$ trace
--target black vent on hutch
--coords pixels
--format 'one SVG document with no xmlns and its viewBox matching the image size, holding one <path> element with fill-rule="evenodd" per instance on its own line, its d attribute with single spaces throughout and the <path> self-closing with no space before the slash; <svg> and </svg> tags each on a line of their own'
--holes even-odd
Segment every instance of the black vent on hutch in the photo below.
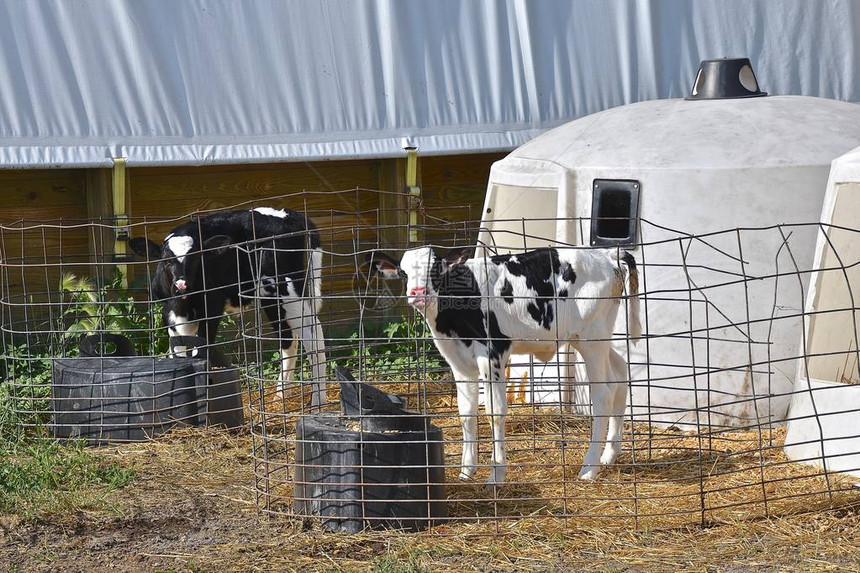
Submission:
<svg viewBox="0 0 860 573">
<path fill-rule="evenodd" d="M 640 184 L 635 180 L 622 180 L 594 179 L 593 186 L 591 224 L 591 238 L 590 245 L 595 246 L 630 246 L 635 244 L 637 239 L 637 224 Z"/>
<path fill-rule="evenodd" d="M 685 100 L 707 100 L 745 98 L 766 96 L 768 94 L 760 90 L 754 71 L 748 58 L 722 58 L 724 59 L 702 60 L 690 94 Z"/>
</svg>

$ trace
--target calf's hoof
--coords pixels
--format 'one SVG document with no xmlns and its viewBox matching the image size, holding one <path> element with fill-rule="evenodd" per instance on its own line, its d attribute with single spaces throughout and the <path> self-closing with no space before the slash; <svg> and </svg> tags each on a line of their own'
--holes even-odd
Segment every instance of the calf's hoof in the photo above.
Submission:
<svg viewBox="0 0 860 573">
<path fill-rule="evenodd" d="M 476 467 L 463 467 L 460 472 L 458 476 L 458 481 L 470 481 L 476 470 Z"/>
<path fill-rule="evenodd" d="M 585 481 L 594 481 L 597 477 L 600 470 L 600 466 L 583 466 L 579 473 L 578 478 Z"/>
<path fill-rule="evenodd" d="M 600 459 L 600 463 L 603 465 L 611 465 L 616 461 L 620 454 L 620 447 L 618 450 L 609 448 L 607 448 L 603 453 Z"/>
<path fill-rule="evenodd" d="M 489 478 L 487 479 L 486 484 L 488 487 L 501 485 L 504 482 L 506 474 L 506 470 L 502 468 L 492 468 L 490 472 Z"/>
</svg>

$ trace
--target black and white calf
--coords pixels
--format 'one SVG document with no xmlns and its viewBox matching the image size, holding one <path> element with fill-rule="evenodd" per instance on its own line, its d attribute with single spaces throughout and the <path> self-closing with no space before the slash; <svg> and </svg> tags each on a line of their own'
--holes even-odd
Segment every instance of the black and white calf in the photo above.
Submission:
<svg viewBox="0 0 860 573">
<path fill-rule="evenodd" d="M 170 335 L 199 335 L 211 345 L 215 340 L 224 312 L 234 312 L 257 296 L 261 298 L 265 313 L 280 339 L 281 353 L 281 383 L 292 380 L 297 354 L 296 332 L 310 357 L 315 382 L 311 406 L 317 406 L 325 401 L 325 347 L 320 323 L 322 254 L 318 232 L 313 222 L 295 211 L 262 207 L 257 209 L 219 212 L 198 217 L 173 229 L 160 245 L 143 238 L 130 239 L 129 244 L 133 252 L 152 261 L 159 260 L 152 286 L 153 297 L 163 300 L 163 316 Z"/>
<path fill-rule="evenodd" d="M 545 248 L 519 254 L 470 259 L 463 249 L 451 251 L 445 258 L 437 257 L 428 246 L 406 251 L 399 263 L 384 253 L 372 253 L 367 259 L 382 276 L 406 279 L 408 302 L 424 316 L 438 349 L 452 369 L 457 382 L 458 404 L 464 440 L 460 479 L 470 479 L 477 468 L 477 441 L 478 379 L 484 382 L 486 413 L 490 416 L 493 435 L 492 467 L 488 484 L 502 483 L 507 470 L 505 447 L 506 385 L 503 372 L 511 353 L 528 353 L 545 362 L 552 358 L 560 346 L 570 344 L 582 355 L 590 385 L 593 418 L 591 440 L 579 477 L 594 480 L 602 465 L 614 463 L 621 451 L 622 416 L 626 406 L 628 373 L 625 359 L 613 349 L 611 340 L 627 275 L 629 284 L 629 333 L 633 339 L 641 337 L 638 307 L 638 275 L 632 254 L 582 249 Z"/>
</svg>

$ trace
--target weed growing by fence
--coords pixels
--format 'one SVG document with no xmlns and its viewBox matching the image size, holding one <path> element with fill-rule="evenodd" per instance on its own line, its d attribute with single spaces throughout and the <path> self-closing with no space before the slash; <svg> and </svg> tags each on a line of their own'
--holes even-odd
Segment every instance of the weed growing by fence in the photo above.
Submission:
<svg viewBox="0 0 860 573">
<path fill-rule="evenodd" d="M 83 335 L 99 332 L 122 334 L 130 339 L 139 355 L 158 355 L 166 353 L 168 344 L 166 337 L 157 335 L 163 330 L 163 318 L 161 312 L 153 312 L 150 304 L 136 301 L 131 291 L 122 287 L 123 275 L 117 268 L 111 278 L 102 285 L 96 285 L 89 277 L 78 277 L 73 274 L 64 274 L 61 280 L 60 288 L 64 295 L 62 337 L 64 342 L 75 342 Z M 70 356 L 77 353 L 76 344 L 70 350 Z"/>
<path fill-rule="evenodd" d="M 405 316 L 383 325 L 377 337 L 369 336 L 366 332 L 354 331 L 347 337 L 346 344 L 349 348 L 348 353 L 344 360 L 347 367 L 371 377 L 377 377 L 396 372 L 402 377 L 415 379 L 421 373 L 432 372 L 447 368 L 436 348 L 424 343 L 427 336 L 425 323 L 409 316 Z"/>
<path fill-rule="evenodd" d="M 39 427 L 45 425 L 50 418 L 51 376 L 52 362 L 47 346 L 37 344 L 33 346 L 20 344 L 9 349 L 4 361 L 4 378 L 0 385 L 0 440 L 5 440 L 6 436 L 16 434 L 22 425 Z"/>
<path fill-rule="evenodd" d="M 92 333 L 104 332 L 121 334 L 131 339 L 139 355 L 165 354 L 168 345 L 166 336 L 159 336 L 163 329 L 161 313 L 150 311 L 150 305 L 136 301 L 131 290 L 122 287 L 123 274 L 117 269 L 111 278 L 99 286 L 92 279 L 68 273 L 61 277 L 59 289 L 63 296 L 56 326 L 48 332 L 19 335 L 10 332 L 11 343 L 6 344 L 2 362 L 3 379 L 0 383 L 0 435 L 15 434 L 19 426 L 34 427 L 43 426 L 49 422 L 51 407 L 50 402 L 51 394 L 52 358 L 79 356 L 78 343 L 82 337 Z"/>
</svg>

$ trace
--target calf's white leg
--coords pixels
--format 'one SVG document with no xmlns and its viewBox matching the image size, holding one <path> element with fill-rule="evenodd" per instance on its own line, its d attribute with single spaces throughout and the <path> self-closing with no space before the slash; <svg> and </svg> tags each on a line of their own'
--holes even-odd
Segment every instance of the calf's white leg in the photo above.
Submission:
<svg viewBox="0 0 860 573">
<path fill-rule="evenodd" d="M 456 379 L 458 409 L 463 436 L 461 470 L 459 476 L 459 480 L 470 480 L 477 468 L 477 439 L 478 389 L 478 383 L 475 379 L 469 380 L 454 371 Z"/>
<path fill-rule="evenodd" d="M 297 359 L 298 339 L 292 332 L 291 335 L 292 340 L 289 348 L 281 348 L 281 368 L 279 381 L 278 394 L 282 396 L 286 388 L 286 384 L 293 381 Z"/>
<path fill-rule="evenodd" d="M 504 480 L 507 472 L 505 428 L 507 405 L 504 380 L 496 378 L 485 381 L 484 385 L 485 393 L 485 411 L 490 418 L 493 438 L 492 467 L 487 481 L 488 485 L 501 484 Z"/>
<path fill-rule="evenodd" d="M 621 442 L 623 426 L 623 416 L 626 406 L 628 389 L 627 382 L 629 378 L 626 361 L 612 348 L 610 354 L 610 370 L 612 377 L 610 384 L 610 396 L 611 408 L 608 429 L 607 443 L 599 462 L 604 465 L 609 465 L 615 462 L 621 452 Z"/>
<path fill-rule="evenodd" d="M 325 403 L 327 399 L 325 383 L 326 373 L 326 361 L 324 337 L 321 325 L 313 309 L 310 301 L 305 300 L 300 304 L 296 301 L 288 301 L 282 304 L 292 331 L 298 330 L 302 345 L 303 351 L 309 355 L 313 381 L 313 387 L 311 401 L 311 409 L 317 409 Z"/>
<path fill-rule="evenodd" d="M 169 336 L 197 336 L 199 327 L 199 322 L 189 320 L 188 317 L 178 316 L 171 310 L 167 315 L 168 331 Z M 188 356 L 187 347 L 183 345 L 178 345 L 170 350 L 170 356 L 183 357 Z"/>
<path fill-rule="evenodd" d="M 506 384 L 502 367 L 506 362 L 505 358 L 494 360 L 487 357 L 477 357 L 480 378 L 484 381 L 485 412 L 490 419 L 492 434 L 492 465 L 487 484 L 491 485 L 500 484 L 504 481 L 507 470 L 505 438 L 505 425 L 507 410 Z"/>
<path fill-rule="evenodd" d="M 306 320 L 311 324 L 304 324 L 300 330 L 300 335 L 302 339 L 303 348 L 308 349 L 310 356 L 312 375 L 314 380 L 311 407 L 316 409 L 327 402 L 327 393 L 325 384 L 326 372 L 326 362 L 325 347 L 322 328 L 320 323 L 315 315 Z"/>
<path fill-rule="evenodd" d="M 560 365 L 559 373 L 561 377 L 560 384 L 560 396 L 562 404 L 562 410 L 569 413 L 574 412 L 574 389 L 576 381 L 574 362 L 576 358 L 573 348 L 570 344 L 564 344 L 559 346 L 557 356 L 557 360 Z"/>
<path fill-rule="evenodd" d="M 615 397 L 611 384 L 606 384 L 609 371 L 609 342 L 594 342 L 585 344 L 580 347 L 580 353 L 583 357 L 590 386 L 590 395 L 592 403 L 592 430 L 590 443 L 578 478 L 585 480 L 592 480 L 596 478 L 600 470 L 600 456 L 606 440 L 610 414 L 612 407 L 610 400 Z"/>
</svg>

